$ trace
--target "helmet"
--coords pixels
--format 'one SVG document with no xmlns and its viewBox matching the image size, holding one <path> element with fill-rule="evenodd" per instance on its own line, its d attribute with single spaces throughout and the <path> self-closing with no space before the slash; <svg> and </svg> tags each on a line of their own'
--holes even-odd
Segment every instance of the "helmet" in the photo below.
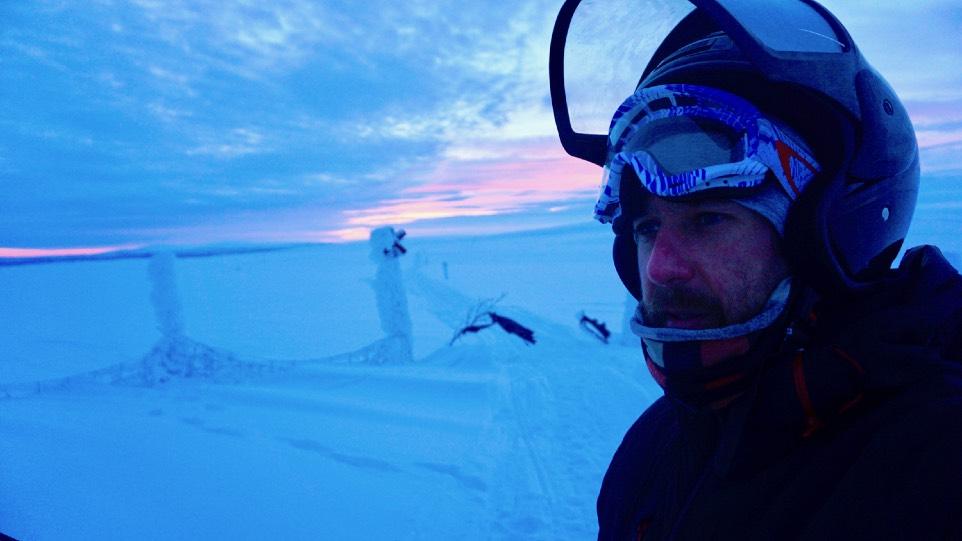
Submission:
<svg viewBox="0 0 962 541">
<path fill-rule="evenodd" d="M 809 144 L 823 169 L 792 206 L 785 229 L 785 251 L 796 275 L 821 292 L 852 293 L 871 287 L 890 266 L 903 244 L 916 203 L 920 175 L 917 140 L 908 114 L 889 84 L 867 63 L 843 25 L 822 6 L 811 0 L 689 0 L 696 7 L 663 39 L 641 75 L 638 89 L 673 83 L 688 83 L 718 88 L 745 98 L 765 113 L 786 122 Z M 577 133 L 571 127 L 564 81 L 564 52 L 568 30 L 580 0 L 567 0 L 556 19 L 550 54 L 551 95 L 556 125 L 564 148 L 571 155 L 603 166 L 607 158 L 607 135 Z M 641 298 L 634 240 L 615 224 L 614 254 L 616 269 L 629 291 Z"/>
</svg>

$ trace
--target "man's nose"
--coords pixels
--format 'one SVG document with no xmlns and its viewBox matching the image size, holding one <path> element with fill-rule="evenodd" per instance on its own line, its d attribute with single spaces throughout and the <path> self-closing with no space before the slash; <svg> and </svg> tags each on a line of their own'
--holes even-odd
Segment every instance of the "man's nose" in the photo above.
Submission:
<svg viewBox="0 0 962 541">
<path fill-rule="evenodd" d="M 652 245 L 646 261 L 640 261 L 644 265 L 642 270 L 650 281 L 658 285 L 668 286 L 686 282 L 692 278 L 694 273 L 685 243 L 670 231 L 661 230 L 657 235 Z M 644 257 L 640 252 L 639 256 Z"/>
</svg>

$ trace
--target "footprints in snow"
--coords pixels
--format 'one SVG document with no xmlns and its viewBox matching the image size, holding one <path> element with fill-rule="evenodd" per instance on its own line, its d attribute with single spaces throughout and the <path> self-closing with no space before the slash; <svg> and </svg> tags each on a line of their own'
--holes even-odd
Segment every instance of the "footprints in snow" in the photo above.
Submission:
<svg viewBox="0 0 962 541">
<path fill-rule="evenodd" d="M 277 437 L 276 440 L 303 451 L 314 453 L 326 459 L 352 467 L 392 474 L 405 474 L 407 469 L 393 463 L 376 458 L 355 454 L 344 453 L 310 438 Z M 482 493 L 488 491 L 488 484 L 481 476 L 466 472 L 460 465 L 435 462 L 417 462 L 410 465 L 411 468 L 434 474 L 438 474 L 454 480 L 463 487 L 472 491 Z M 182 423 L 207 433 L 240 438 L 246 437 L 244 432 L 233 428 L 209 425 L 204 419 L 194 416 L 178 418 Z M 156 417 L 164 415 L 163 410 L 155 409 L 148 412 L 149 416 Z"/>
<path fill-rule="evenodd" d="M 376 470 L 388 473 L 400 473 L 403 471 L 395 465 L 386 461 L 368 457 L 343 453 L 307 438 L 298 439 L 290 438 L 276 438 L 279 440 L 299 449 L 316 453 L 328 459 L 350 466 L 366 469 Z"/>
</svg>

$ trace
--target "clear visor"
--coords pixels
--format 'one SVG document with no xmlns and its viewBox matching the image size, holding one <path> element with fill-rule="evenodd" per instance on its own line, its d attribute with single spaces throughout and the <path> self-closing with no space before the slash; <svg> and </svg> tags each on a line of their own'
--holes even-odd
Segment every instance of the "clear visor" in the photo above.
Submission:
<svg viewBox="0 0 962 541">
<path fill-rule="evenodd" d="M 612 113 L 626 97 L 633 93 L 648 62 L 661 42 L 683 17 L 695 9 L 688 0 L 582 0 L 573 16 L 565 47 L 564 81 L 573 130 L 583 133 L 607 133 Z"/>
<path fill-rule="evenodd" d="M 611 114 L 624 98 L 634 91 L 649 60 L 672 29 L 696 7 L 688 0 L 582 0 L 574 12 L 566 39 L 564 55 L 564 85 L 567 96 L 567 106 L 574 131 L 580 133 L 606 134 Z M 810 2 L 799 0 L 715 0 L 704 4 L 716 3 L 742 26 L 751 38 L 776 55 L 841 53 L 848 49 L 848 37 L 841 35 Z"/>
</svg>

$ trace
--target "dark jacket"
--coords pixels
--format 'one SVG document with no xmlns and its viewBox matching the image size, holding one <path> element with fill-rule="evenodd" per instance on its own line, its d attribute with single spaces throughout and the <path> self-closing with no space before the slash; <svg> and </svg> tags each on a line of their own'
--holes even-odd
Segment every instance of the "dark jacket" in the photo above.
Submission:
<svg viewBox="0 0 962 541">
<path fill-rule="evenodd" d="M 880 291 L 831 306 L 821 306 L 802 353 L 783 353 L 770 359 L 751 393 L 721 412 L 695 411 L 662 396 L 631 427 L 612 460 L 598 497 L 599 539 L 962 539 L 962 279 L 933 246 L 911 250 Z"/>
</svg>

